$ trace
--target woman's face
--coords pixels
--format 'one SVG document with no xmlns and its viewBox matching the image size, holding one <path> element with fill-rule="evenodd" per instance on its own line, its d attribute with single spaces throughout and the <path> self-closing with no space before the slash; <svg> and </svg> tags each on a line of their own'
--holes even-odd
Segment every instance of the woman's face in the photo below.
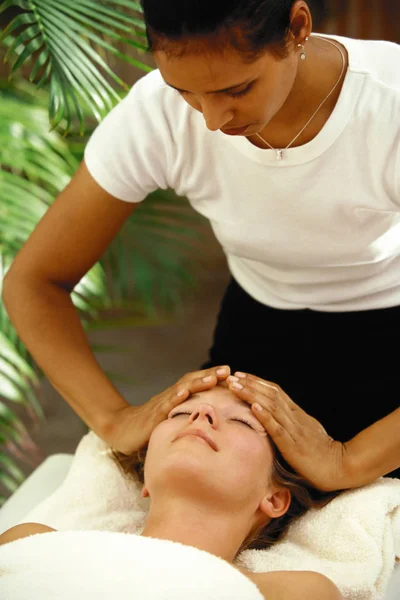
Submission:
<svg viewBox="0 0 400 600">
<path fill-rule="evenodd" d="M 186 53 L 183 57 L 173 57 L 162 51 L 155 52 L 154 57 L 161 74 L 167 84 L 180 90 L 183 98 L 189 105 L 203 114 L 208 129 L 226 131 L 247 126 L 246 130 L 237 133 L 246 136 L 261 132 L 282 107 L 289 95 L 295 81 L 298 67 L 298 54 L 291 49 L 287 58 L 280 58 L 268 51 L 258 59 L 250 64 L 244 62 L 240 54 L 235 49 L 227 49 L 223 53 L 210 50 L 207 54 L 195 51 Z M 218 90 L 230 89 L 224 92 Z"/>
<path fill-rule="evenodd" d="M 149 442 L 145 466 L 145 487 L 151 495 L 177 493 L 182 496 L 218 502 L 221 507 L 240 510 L 246 507 L 256 511 L 261 500 L 268 489 L 273 457 L 273 451 L 265 429 L 252 413 L 249 405 L 241 401 L 227 388 L 220 385 L 210 390 L 194 395 L 171 411 L 167 419 L 155 428 Z M 210 443 L 196 435 L 186 435 L 198 429 L 209 438 Z"/>
</svg>

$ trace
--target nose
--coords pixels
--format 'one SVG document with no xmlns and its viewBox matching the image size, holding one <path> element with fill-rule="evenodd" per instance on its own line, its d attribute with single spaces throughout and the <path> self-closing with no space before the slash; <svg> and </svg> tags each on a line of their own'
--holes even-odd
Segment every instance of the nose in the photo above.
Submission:
<svg viewBox="0 0 400 600">
<path fill-rule="evenodd" d="M 204 403 L 194 409 L 190 415 L 189 420 L 190 424 L 198 420 L 199 423 L 207 421 L 212 427 L 214 429 L 218 426 L 217 416 L 215 410 L 211 405 Z"/>
<path fill-rule="evenodd" d="M 208 129 L 212 131 L 216 131 L 222 128 L 233 120 L 233 111 L 227 108 L 224 99 L 220 98 L 211 100 L 207 99 L 207 101 L 203 100 L 201 103 L 201 109 Z"/>
</svg>

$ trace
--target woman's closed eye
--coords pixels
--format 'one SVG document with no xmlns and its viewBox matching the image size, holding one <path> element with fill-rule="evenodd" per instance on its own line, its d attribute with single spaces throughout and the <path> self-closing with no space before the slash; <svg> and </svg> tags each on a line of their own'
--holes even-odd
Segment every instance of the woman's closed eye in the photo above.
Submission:
<svg viewBox="0 0 400 600">
<path fill-rule="evenodd" d="M 241 90 L 234 92 L 226 92 L 226 95 L 232 98 L 239 98 L 245 95 L 250 91 L 253 86 L 254 82 L 252 82 L 245 88 Z M 189 94 L 189 92 L 187 92 L 173 88 L 174 92 L 182 96 Z"/>
<path fill-rule="evenodd" d="M 250 428 L 254 430 L 255 430 L 255 427 L 248 421 L 244 419 L 240 418 L 234 418 L 230 419 L 230 420 L 243 423 L 244 424 Z M 186 414 L 188 415 L 193 414 L 190 412 L 179 412 L 174 414 L 170 417 L 171 419 L 177 416 Z"/>
<path fill-rule="evenodd" d="M 252 424 L 248 421 L 244 419 L 236 418 L 231 419 L 231 420 L 240 422 L 246 425 L 252 429 L 255 430 L 255 429 Z"/>
<path fill-rule="evenodd" d="M 188 412 L 180 412 L 176 413 L 170 416 L 171 419 L 177 416 L 181 415 L 186 414 L 190 415 L 192 413 Z"/>
</svg>

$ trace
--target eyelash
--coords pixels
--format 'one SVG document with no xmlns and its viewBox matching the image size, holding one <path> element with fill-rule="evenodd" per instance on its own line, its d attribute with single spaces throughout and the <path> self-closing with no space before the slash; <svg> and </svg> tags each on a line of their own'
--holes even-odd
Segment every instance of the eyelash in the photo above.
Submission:
<svg viewBox="0 0 400 600">
<path fill-rule="evenodd" d="M 238 92 L 227 94 L 230 96 L 234 98 L 236 98 L 240 97 L 244 95 L 251 89 L 251 85 L 245 88 L 245 89 Z"/>
<path fill-rule="evenodd" d="M 251 89 L 252 85 L 250 85 L 245 88 L 245 89 L 238 92 L 235 92 L 227 93 L 227 95 L 233 98 L 238 98 L 243 96 Z M 173 91 L 178 94 L 180 95 L 184 95 L 186 92 L 174 89 Z"/>
<path fill-rule="evenodd" d="M 232 419 L 233 421 L 237 421 L 241 422 L 245 424 L 252 429 L 255 430 L 251 423 L 248 421 L 244 419 L 243 419 L 235 418 L 237 419 Z M 186 412 L 178 412 L 180 413 L 176 413 L 170 417 L 171 419 L 179 415 L 187 414 L 189 415 L 192 413 Z"/>
</svg>

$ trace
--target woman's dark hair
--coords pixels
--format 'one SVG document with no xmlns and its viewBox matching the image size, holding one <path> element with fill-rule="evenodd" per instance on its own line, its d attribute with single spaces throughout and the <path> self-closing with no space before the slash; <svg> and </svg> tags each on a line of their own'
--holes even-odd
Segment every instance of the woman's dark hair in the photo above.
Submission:
<svg viewBox="0 0 400 600">
<path fill-rule="evenodd" d="M 321 508 L 327 504 L 342 491 L 326 492 L 319 491 L 304 479 L 295 473 L 282 456 L 275 444 L 271 441 L 274 456 L 271 474 L 271 483 L 289 489 L 291 496 L 291 500 L 289 508 L 285 514 L 271 521 L 265 526 L 255 531 L 250 532 L 238 550 L 237 554 L 248 549 L 265 549 L 282 539 L 288 531 L 290 524 L 300 517 L 311 508 Z M 124 475 L 143 484 L 144 480 L 144 468 L 147 451 L 147 446 L 131 455 L 125 455 L 113 449 L 111 455 Z"/>
<path fill-rule="evenodd" d="M 241 53 L 245 61 L 251 62 L 265 52 L 267 47 L 282 57 L 286 56 L 286 42 L 290 27 L 290 13 L 295 0 L 175 0 L 167 2 L 166 0 L 141 0 L 146 26 L 149 51 L 162 50 L 173 56 L 183 56 L 188 50 L 189 44 L 194 41 L 198 44 L 197 49 L 201 48 L 204 41 L 204 49 L 223 49 L 227 47 L 233 47 Z"/>
</svg>

